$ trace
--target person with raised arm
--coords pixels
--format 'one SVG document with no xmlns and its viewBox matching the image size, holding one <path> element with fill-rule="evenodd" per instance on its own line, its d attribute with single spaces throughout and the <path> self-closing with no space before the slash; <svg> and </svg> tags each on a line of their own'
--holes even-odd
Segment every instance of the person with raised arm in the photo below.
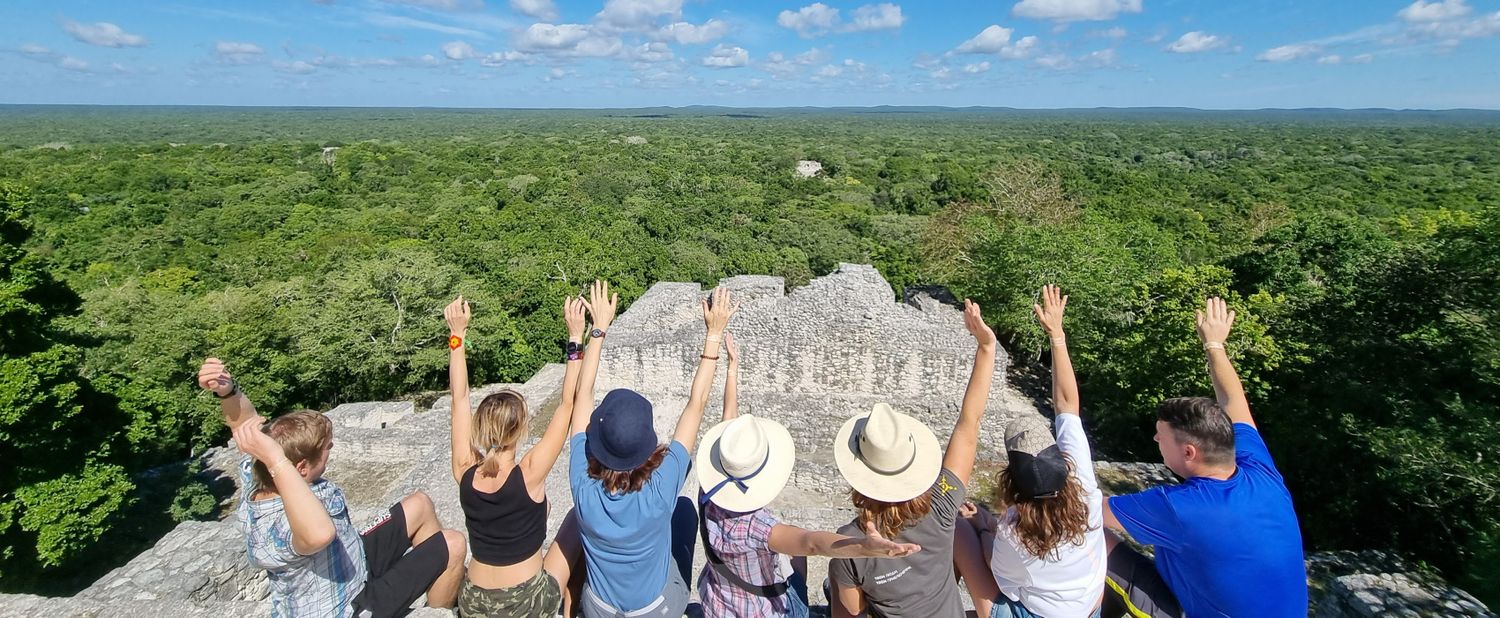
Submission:
<svg viewBox="0 0 1500 618">
<path fill-rule="evenodd" d="M 1109 534 L 1107 613 L 1128 611 L 1133 616 L 1306 616 L 1308 599 L 1305 565 L 1299 526 L 1290 495 L 1258 431 L 1243 388 L 1225 348 L 1236 315 L 1222 299 L 1214 297 L 1197 313 L 1197 331 L 1207 357 L 1216 398 L 1184 397 L 1169 399 L 1158 406 L 1155 438 L 1166 466 L 1186 481 L 1179 485 L 1155 487 L 1137 493 L 1110 497 L 1105 504 L 1105 524 L 1111 531 L 1128 533 L 1136 542 L 1155 547 L 1155 563 Z"/>
<path fill-rule="evenodd" d="M 333 443 L 332 424 L 324 414 L 310 410 L 296 411 L 265 422 L 219 358 L 207 358 L 198 372 L 198 385 L 217 396 L 226 425 L 230 427 L 239 450 L 249 456 L 239 466 L 241 493 L 236 515 L 246 534 L 246 548 L 251 565 L 268 571 L 273 617 L 402 616 L 409 612 L 411 604 L 425 593 L 429 607 L 453 607 L 461 580 L 466 550 L 462 533 L 442 528 L 430 497 L 420 492 L 406 496 L 360 532 L 354 527 L 342 489 L 324 477 Z"/>
<path fill-rule="evenodd" d="M 724 331 L 735 310 L 727 290 L 717 289 L 712 294 L 712 303 L 701 301 L 706 331 L 689 397 L 669 444 L 659 444 L 654 428 L 652 403 L 630 389 L 613 389 L 594 407 L 594 388 L 602 347 L 616 310 L 619 295 L 610 293 L 607 282 L 594 282 L 587 307 L 595 323 L 585 356 L 571 424 L 570 479 L 578 530 L 582 540 L 587 574 L 579 605 L 588 618 L 655 616 L 682 616 L 690 599 L 685 575 L 691 567 L 691 524 L 686 531 L 675 530 L 673 523 L 696 517 L 690 501 L 676 499 L 684 484 L 714 376 Z M 674 532 L 685 536 L 688 543 L 687 565 L 673 561 Z"/>
<path fill-rule="evenodd" d="M 805 569 L 797 570 L 787 556 L 826 556 L 840 558 L 901 558 L 921 550 L 918 545 L 887 540 L 868 523 L 865 537 L 851 537 L 836 533 L 811 531 L 780 522 L 766 505 L 777 497 L 788 481 L 795 462 L 794 442 L 788 430 L 777 421 L 738 413 L 739 348 L 731 333 L 725 332 L 725 347 L 728 356 L 722 422 L 709 429 L 703 437 L 704 447 L 695 455 L 701 513 L 699 532 L 708 561 L 697 582 L 705 616 L 732 618 L 806 617 L 809 613 Z"/>
<path fill-rule="evenodd" d="M 568 334 L 561 402 L 539 441 L 522 456 L 518 457 L 520 445 L 528 433 L 529 408 L 522 394 L 509 388 L 487 395 L 472 412 L 465 352 L 471 308 L 461 295 L 445 308 L 444 316 L 450 330 L 451 450 L 452 473 L 457 483 L 473 555 L 459 599 L 459 613 L 464 616 L 507 616 L 530 617 L 555 616 L 562 602 L 562 591 L 568 586 L 570 556 L 565 556 L 567 543 L 554 543 L 544 558 L 543 550 L 549 510 L 545 482 L 565 444 L 582 362 L 581 346 L 585 321 L 584 301 L 579 297 L 566 298 L 562 307 Z"/>
<path fill-rule="evenodd" d="M 1053 423 L 1051 428 L 1038 416 L 1025 416 L 1010 423 L 1004 435 L 1008 466 L 998 474 L 997 487 L 999 502 L 1007 508 L 999 518 L 988 519 L 979 532 L 990 548 L 989 564 L 1001 596 L 994 602 L 991 618 L 1076 617 L 1099 616 L 1105 584 L 1105 544 L 1103 531 L 1102 494 L 1098 487 L 1090 448 L 1080 417 L 1079 391 L 1068 351 L 1063 319 L 1068 300 L 1055 285 L 1046 285 L 1041 292 L 1041 302 L 1032 309 L 1051 342 Z"/>
<path fill-rule="evenodd" d="M 973 531 L 956 530 L 966 497 L 978 447 L 979 425 L 987 405 L 998 345 L 993 331 L 984 323 L 979 305 L 965 299 L 964 324 L 977 343 L 974 364 L 958 418 L 945 450 L 940 452 L 935 434 L 919 420 L 895 410 L 886 403 L 877 403 L 870 412 L 847 420 L 834 442 L 835 463 L 852 489 L 852 503 L 859 512 L 855 520 L 839 529 L 839 533 L 855 537 L 869 527 L 894 542 L 919 544 L 921 551 L 901 558 L 883 559 L 858 558 L 830 560 L 829 573 L 833 591 L 829 606 L 834 617 L 867 614 L 880 617 L 949 618 L 965 615 L 954 572 L 957 566 L 973 590 L 976 584 L 994 589 L 993 577 L 979 560 L 979 573 L 955 562 L 955 535 L 973 535 Z"/>
</svg>

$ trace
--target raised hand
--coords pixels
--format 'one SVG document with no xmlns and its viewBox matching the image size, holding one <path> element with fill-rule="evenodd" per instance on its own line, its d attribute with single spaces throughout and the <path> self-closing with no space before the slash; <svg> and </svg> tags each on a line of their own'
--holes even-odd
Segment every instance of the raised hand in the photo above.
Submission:
<svg viewBox="0 0 1500 618">
<path fill-rule="evenodd" d="M 589 300 L 585 302 L 585 307 L 592 317 L 595 328 L 601 331 L 607 331 L 615 317 L 618 301 L 618 293 L 610 293 L 608 281 L 597 280 L 591 285 Z"/>
<path fill-rule="evenodd" d="M 581 296 L 573 296 L 565 299 L 563 309 L 565 322 L 570 340 L 581 340 L 586 327 L 585 302 Z"/>
<path fill-rule="evenodd" d="M 739 359 L 739 349 L 736 341 L 731 332 L 724 332 L 725 346 L 729 359 L 729 363 L 737 363 Z"/>
<path fill-rule="evenodd" d="M 266 419 L 257 415 L 233 428 L 232 433 L 239 450 L 255 459 L 270 468 L 286 458 L 283 448 L 270 436 L 262 431 L 262 426 Z"/>
<path fill-rule="evenodd" d="M 1063 336 L 1063 316 L 1068 300 L 1068 296 L 1062 295 L 1057 285 L 1044 285 L 1041 291 L 1041 303 L 1033 305 L 1034 313 L 1043 328 L 1050 337 L 1058 337 Z"/>
<path fill-rule="evenodd" d="M 469 305 L 460 294 L 456 299 L 446 306 L 444 310 L 444 316 L 451 334 L 466 338 L 467 329 L 471 318 L 471 311 Z"/>
<path fill-rule="evenodd" d="M 216 358 L 207 358 L 198 372 L 198 383 L 201 388 L 212 392 L 221 397 L 226 396 L 233 391 L 235 383 L 232 376 L 222 361 Z"/>
<path fill-rule="evenodd" d="M 899 558 L 908 556 L 921 550 L 920 545 L 909 543 L 897 543 L 882 536 L 872 522 L 865 522 L 865 529 L 866 535 L 859 543 L 861 549 L 871 556 L 889 558 Z"/>
<path fill-rule="evenodd" d="M 1205 344 L 1212 343 L 1223 344 L 1227 340 L 1236 316 L 1235 311 L 1228 309 L 1227 304 L 1221 297 L 1210 297 L 1205 304 L 1205 309 L 1197 312 L 1197 331 L 1201 341 Z"/>
<path fill-rule="evenodd" d="M 711 294 L 712 302 L 706 299 L 701 301 L 708 335 L 713 336 L 721 335 L 727 326 L 729 320 L 739 309 L 739 303 L 731 304 L 730 291 L 721 287 L 715 289 Z"/>
<path fill-rule="evenodd" d="M 975 303 L 969 299 L 965 299 L 964 318 L 965 327 L 976 340 L 979 345 L 992 345 L 996 343 L 996 337 L 992 329 L 984 322 L 979 304 Z"/>
</svg>

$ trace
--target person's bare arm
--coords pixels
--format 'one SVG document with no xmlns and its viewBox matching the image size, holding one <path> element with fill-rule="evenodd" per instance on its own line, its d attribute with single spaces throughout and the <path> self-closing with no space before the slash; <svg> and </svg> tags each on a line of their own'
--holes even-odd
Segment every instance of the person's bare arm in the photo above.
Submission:
<svg viewBox="0 0 1500 618">
<path fill-rule="evenodd" d="M 213 393 L 220 398 L 220 407 L 225 425 L 232 430 L 247 421 L 259 416 L 257 411 L 247 396 L 243 393 L 221 359 L 209 357 L 205 360 L 198 373 L 198 382 L 200 387 Z"/>
<path fill-rule="evenodd" d="M 291 531 L 293 549 L 300 555 L 312 555 L 322 550 L 336 538 L 336 531 L 327 510 L 302 477 L 298 469 L 286 456 L 281 445 L 260 429 L 265 419 L 257 416 L 242 423 L 232 431 L 239 449 L 265 465 L 272 475 L 276 491 L 281 498 Z M 244 491 L 255 491 L 248 487 Z"/>
<path fill-rule="evenodd" d="M 463 344 L 455 348 L 450 345 L 449 366 L 449 378 L 451 402 L 450 421 L 451 471 L 456 481 L 461 481 L 466 470 L 475 463 L 476 457 L 471 443 L 472 415 L 466 359 L 467 329 L 472 314 L 469 305 L 461 295 L 444 308 L 444 317 L 450 331 L 450 337 L 459 337 Z"/>
<path fill-rule="evenodd" d="M 811 531 L 798 527 L 779 523 L 772 528 L 768 545 L 773 552 L 794 556 L 825 556 L 835 558 L 901 558 L 921 550 L 917 544 L 895 542 L 880 535 L 873 524 L 866 522 L 866 534 L 862 539 L 831 532 Z"/>
<path fill-rule="evenodd" d="M 732 420 L 738 416 L 738 398 L 739 348 L 732 333 L 726 331 L 724 335 L 725 339 L 725 349 L 728 355 L 728 364 L 726 372 L 726 382 L 724 388 L 724 398 L 722 416 L 723 421 Z"/>
<path fill-rule="evenodd" d="M 719 288 L 712 293 L 713 299 L 712 305 L 706 300 L 701 301 L 706 325 L 706 331 L 703 349 L 692 384 L 689 399 L 674 430 L 674 440 L 682 444 L 688 453 L 692 453 L 696 443 L 704 409 L 713 383 L 721 341 L 728 322 L 738 307 L 730 305 L 730 295 L 727 289 Z"/>
<path fill-rule="evenodd" d="M 590 417 L 594 409 L 594 390 L 604 342 L 615 315 L 618 303 L 618 293 L 611 294 L 608 283 L 604 281 L 596 280 L 591 287 L 589 301 L 585 303 L 585 307 L 593 320 L 594 328 L 606 333 L 606 337 L 591 339 L 585 351 L 578 379 L 578 388 L 575 396 L 569 435 L 575 435 L 586 431 Z"/>
<path fill-rule="evenodd" d="M 854 618 L 861 615 L 865 612 L 865 599 L 862 591 L 858 588 L 848 588 L 834 584 L 836 599 L 830 599 L 830 611 L 833 618 Z"/>
<path fill-rule="evenodd" d="M 1052 353 L 1052 380 L 1053 408 L 1056 413 L 1078 415 L 1080 411 L 1078 386 L 1067 347 L 1066 337 L 1063 326 L 1063 317 L 1068 300 L 1056 285 L 1047 285 L 1042 288 L 1042 303 L 1033 305 L 1034 313 L 1050 340 Z"/>
<path fill-rule="evenodd" d="M 566 360 L 560 403 L 538 443 L 520 461 L 528 488 L 541 486 L 559 457 L 568 437 L 576 395 L 578 378 L 583 364 L 582 358 Z M 585 322 L 585 305 L 580 297 L 571 297 L 564 301 L 564 316 L 570 343 L 581 344 Z"/>
<path fill-rule="evenodd" d="M 965 299 L 964 324 L 977 343 L 974 364 L 958 418 L 944 454 L 943 467 L 950 471 L 966 486 L 969 481 L 977 452 L 979 425 L 986 407 L 993 376 L 997 345 L 997 340 L 992 330 L 984 323 L 979 304 Z"/>
<path fill-rule="evenodd" d="M 1242 384 L 1227 354 L 1225 343 L 1231 331 L 1236 315 L 1221 298 L 1213 297 L 1206 300 L 1205 309 L 1197 313 L 1197 330 L 1207 354 L 1210 376 L 1214 385 L 1217 401 L 1229 417 L 1232 423 L 1243 423 L 1256 427 Z"/>
<path fill-rule="evenodd" d="M 1103 500 L 1103 515 L 1104 527 L 1108 530 L 1113 531 L 1122 536 L 1126 535 L 1123 525 L 1112 512 L 1108 495 Z"/>
</svg>

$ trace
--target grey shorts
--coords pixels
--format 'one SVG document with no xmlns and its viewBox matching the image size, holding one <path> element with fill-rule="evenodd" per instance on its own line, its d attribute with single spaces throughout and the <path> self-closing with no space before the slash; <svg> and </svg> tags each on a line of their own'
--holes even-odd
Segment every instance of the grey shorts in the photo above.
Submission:
<svg viewBox="0 0 1500 618">
<path fill-rule="evenodd" d="M 1128 616 L 1132 618 L 1179 618 L 1183 613 L 1174 594 L 1160 575 L 1151 559 L 1137 552 L 1122 540 L 1107 556 L 1107 585 L 1102 614 L 1112 616 Z"/>
<path fill-rule="evenodd" d="M 668 570 L 668 578 L 663 590 L 656 600 L 642 608 L 630 611 L 621 610 L 606 603 L 595 594 L 586 581 L 584 585 L 580 607 L 585 618 L 628 618 L 661 617 L 680 618 L 685 612 L 689 602 L 689 590 L 674 563 Z"/>
</svg>

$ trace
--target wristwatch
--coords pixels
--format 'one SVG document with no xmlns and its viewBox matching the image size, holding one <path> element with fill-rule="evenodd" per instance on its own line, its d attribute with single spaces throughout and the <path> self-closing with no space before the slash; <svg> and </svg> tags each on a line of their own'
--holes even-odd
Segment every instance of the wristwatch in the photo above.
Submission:
<svg viewBox="0 0 1500 618">
<path fill-rule="evenodd" d="M 583 347 L 579 342 L 568 341 L 565 346 L 566 360 L 571 361 L 581 360 L 583 356 Z"/>
<path fill-rule="evenodd" d="M 229 392 L 223 395 L 219 395 L 217 392 L 211 391 L 217 399 L 227 399 L 240 393 L 237 381 L 231 378 L 229 381 L 231 388 Z"/>
<path fill-rule="evenodd" d="M 606 332 L 596 327 L 591 330 L 590 335 L 591 338 L 603 338 L 606 336 Z"/>
</svg>

